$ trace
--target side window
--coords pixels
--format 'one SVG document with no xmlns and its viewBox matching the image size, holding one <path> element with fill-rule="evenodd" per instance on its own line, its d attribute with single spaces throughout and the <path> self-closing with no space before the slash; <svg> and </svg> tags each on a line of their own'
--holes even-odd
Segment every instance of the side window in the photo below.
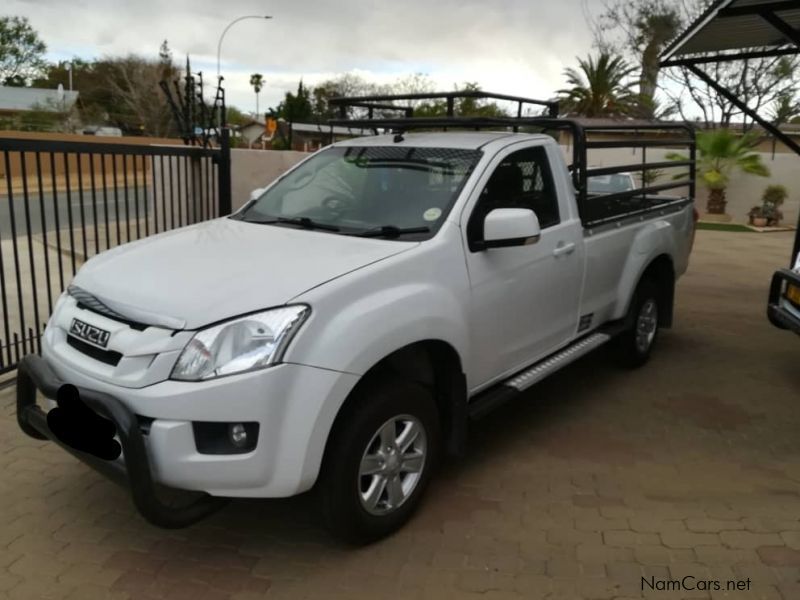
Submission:
<svg viewBox="0 0 800 600">
<path fill-rule="evenodd" d="M 480 237 L 482 224 L 487 213 L 496 208 L 528 208 L 534 210 L 539 220 L 542 230 L 560 223 L 558 200 L 548 158 L 545 148 L 540 146 L 527 148 L 513 153 L 506 157 L 496 169 L 487 183 L 474 210 L 469 223 L 470 236 Z"/>
</svg>

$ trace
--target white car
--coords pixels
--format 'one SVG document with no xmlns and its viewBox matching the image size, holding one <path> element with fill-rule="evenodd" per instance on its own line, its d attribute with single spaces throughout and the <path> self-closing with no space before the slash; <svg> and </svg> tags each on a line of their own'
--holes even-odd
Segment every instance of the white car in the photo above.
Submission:
<svg viewBox="0 0 800 600">
<path fill-rule="evenodd" d="M 593 176 L 588 179 L 588 194 L 609 194 L 630 191 L 638 188 L 632 173 L 622 173 Z"/>
<path fill-rule="evenodd" d="M 692 198 L 661 198 L 658 204 L 636 212 L 582 220 L 572 179 L 557 143 L 547 135 L 490 131 L 383 135 L 339 142 L 307 158 L 233 215 L 171 231 L 109 250 L 88 261 L 59 300 L 45 330 L 42 356 L 25 357 L 18 373 L 18 417 L 21 428 L 33 437 L 52 439 L 94 467 L 128 481 L 137 509 L 154 524 L 175 528 L 195 521 L 232 497 L 287 497 L 317 488 L 330 529 L 345 539 L 364 542 L 397 530 L 416 508 L 441 455 L 465 452 L 467 423 L 589 351 L 612 340 L 627 365 L 641 365 L 648 359 L 661 327 L 671 326 L 676 279 L 687 269 L 694 230 Z M 199 500 L 178 509 L 159 500 L 158 485 L 204 493 Z M 37 389 L 52 400 L 35 400 Z"/>
</svg>

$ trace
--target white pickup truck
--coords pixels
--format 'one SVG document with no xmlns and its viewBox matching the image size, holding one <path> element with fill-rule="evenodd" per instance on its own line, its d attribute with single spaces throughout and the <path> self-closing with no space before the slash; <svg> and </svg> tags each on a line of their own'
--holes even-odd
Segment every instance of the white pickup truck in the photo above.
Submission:
<svg viewBox="0 0 800 600">
<path fill-rule="evenodd" d="M 577 137 L 572 174 L 554 137 L 542 134 L 489 131 L 412 132 L 422 119 L 384 124 L 396 132 L 341 142 L 317 152 L 278 179 L 235 214 L 119 246 L 88 261 L 60 297 L 44 333 L 42 356 L 28 356 L 19 365 L 17 406 L 19 426 L 32 437 L 53 440 L 95 468 L 129 483 L 135 506 L 151 522 L 164 527 L 185 527 L 234 497 L 288 497 L 316 488 L 330 528 L 343 539 L 365 543 L 398 529 L 415 510 L 442 455 L 463 453 L 469 422 L 591 350 L 610 342 L 628 366 L 646 363 L 660 330 L 672 323 L 675 281 L 687 268 L 694 233 L 693 198 L 656 194 L 677 183 L 598 198 L 575 189 L 593 173 L 584 167 L 587 148 L 610 148 L 607 136 L 594 143 L 576 124 L 565 122 Z M 161 486 L 201 493 L 179 508 L 161 500 Z M 648 142 L 639 129 L 614 143 L 639 147 Z M 651 142 L 665 146 L 664 132 Z M 640 168 L 622 164 L 619 173 Z"/>
</svg>

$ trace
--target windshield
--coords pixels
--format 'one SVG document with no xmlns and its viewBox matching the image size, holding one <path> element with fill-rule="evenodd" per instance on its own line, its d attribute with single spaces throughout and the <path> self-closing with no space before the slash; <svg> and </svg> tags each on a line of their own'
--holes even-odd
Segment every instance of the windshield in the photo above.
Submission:
<svg viewBox="0 0 800 600">
<path fill-rule="evenodd" d="M 635 188 L 631 174 L 615 174 L 613 175 L 606 175 L 590 177 L 588 180 L 588 192 L 600 194 L 617 193 L 632 190 Z"/>
<path fill-rule="evenodd" d="M 443 148 L 381 146 L 377 147 L 335 147 L 322 151 L 292 171 L 259 197 L 248 203 L 236 217 L 245 221 L 304 227 L 341 234 L 378 233 L 373 237 L 382 237 L 381 232 L 386 232 L 388 238 L 425 239 L 432 236 L 441 225 L 482 154 L 479 150 Z"/>
</svg>

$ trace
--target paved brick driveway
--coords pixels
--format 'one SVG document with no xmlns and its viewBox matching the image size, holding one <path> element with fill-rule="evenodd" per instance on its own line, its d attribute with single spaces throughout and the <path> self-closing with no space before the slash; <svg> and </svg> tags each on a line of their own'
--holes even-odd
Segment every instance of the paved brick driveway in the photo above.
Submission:
<svg viewBox="0 0 800 600">
<path fill-rule="evenodd" d="M 463 462 L 446 466 L 419 515 L 398 536 L 357 551 L 336 546 L 316 524 L 311 497 L 271 502 L 238 501 L 205 522 L 185 531 L 162 531 L 149 526 L 135 514 L 125 493 L 52 446 L 27 439 L 15 428 L 11 388 L 0 393 L 0 598 L 181 598 L 200 599 L 301 598 L 566 598 L 754 598 L 796 600 L 800 593 L 800 338 L 772 329 L 763 317 L 766 288 L 773 268 L 787 263 L 791 236 L 700 232 L 692 269 L 680 285 L 676 327 L 662 336 L 656 357 L 645 369 L 630 374 L 615 369 L 601 351 L 541 384 L 522 399 L 487 418 L 472 439 L 470 455 Z M 657 587 L 688 576 L 687 583 L 719 579 L 723 592 L 642 590 L 642 577 Z M 749 591 L 724 591 L 729 579 L 750 587 Z"/>
</svg>

